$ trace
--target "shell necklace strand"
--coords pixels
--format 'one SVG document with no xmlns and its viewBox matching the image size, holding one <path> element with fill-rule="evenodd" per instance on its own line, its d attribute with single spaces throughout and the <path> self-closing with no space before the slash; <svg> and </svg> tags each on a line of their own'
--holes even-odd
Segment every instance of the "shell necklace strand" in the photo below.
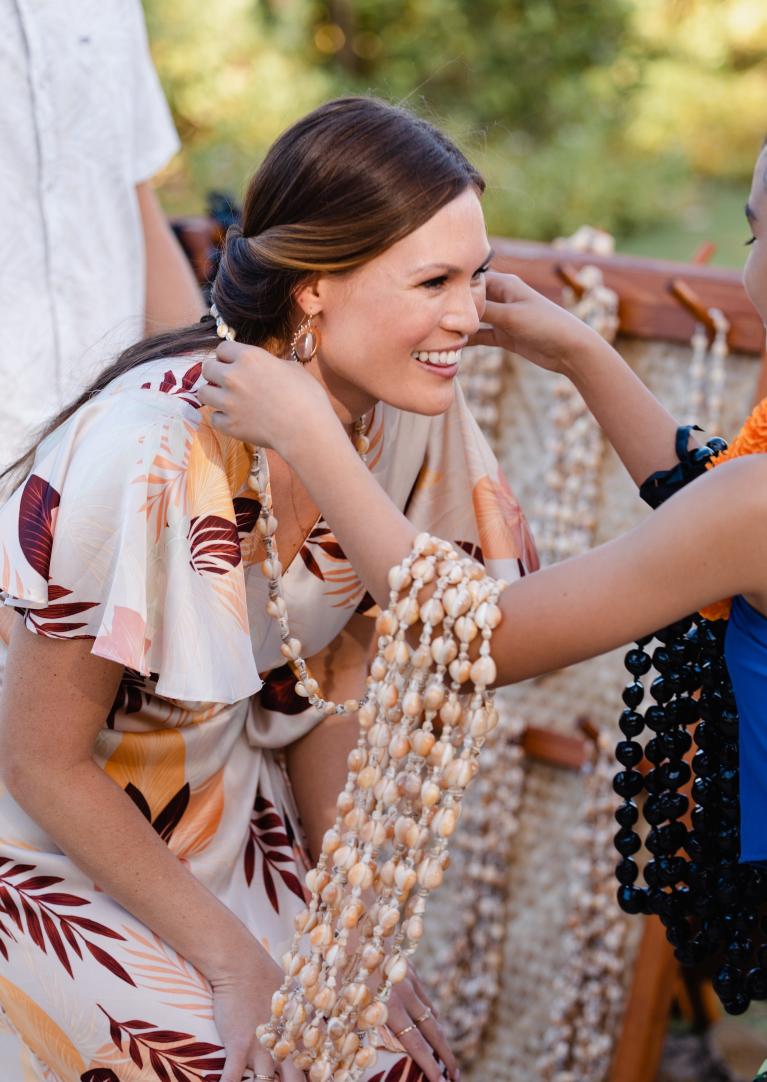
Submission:
<svg viewBox="0 0 767 1082">
<path fill-rule="evenodd" d="M 295 666 L 299 677 L 294 690 L 321 713 L 342 715 L 356 713 L 366 700 L 349 699 L 340 704 L 321 696 L 318 682 L 312 677 L 302 653 L 302 642 L 291 635 L 287 608 L 282 589 L 282 565 L 278 555 L 276 540 L 278 521 L 273 511 L 268 465 L 265 450 L 246 444 L 251 457 L 251 464 L 246 484 L 253 492 L 260 506 L 256 529 L 263 543 L 266 555 L 260 566 L 268 584 L 269 599 L 266 606 L 267 614 L 278 623 L 281 642 L 280 651 L 287 661 Z M 365 434 L 366 415 L 354 421 L 351 440 L 364 463 L 368 462 L 369 440 Z M 214 303 L 209 310 L 215 320 L 218 338 L 235 341 L 235 331 L 222 319 Z"/>
<path fill-rule="evenodd" d="M 283 654 L 302 676 L 296 690 L 325 714 L 357 712 L 359 723 L 358 745 L 349 753 L 347 783 L 336 800 L 336 824 L 325 833 L 317 865 L 307 873 L 308 906 L 295 917 L 293 943 L 281 960 L 286 979 L 271 1000 L 271 1019 L 257 1028 L 257 1037 L 278 1063 L 288 1058 L 314 1082 L 354 1082 L 375 1063 L 374 1033 L 388 1021 L 387 1001 L 394 986 L 407 976 L 408 960 L 423 936 L 423 918 L 429 893 L 441 884 L 449 859 L 446 845 L 458 822 L 463 794 L 477 772 L 480 749 L 499 721 L 490 689 L 498 674 L 490 651 L 493 632 L 502 619 L 499 597 L 506 584 L 487 575 L 483 566 L 443 540 L 419 533 L 407 558 L 389 571 L 389 605 L 376 619 L 377 647 L 364 700 L 336 704 L 322 699 L 290 630 L 280 584 L 281 567 L 275 544 L 277 521 L 272 512 L 265 455 L 254 448 L 248 485 L 262 502 L 257 527 L 268 554 L 261 569 L 269 581 L 268 614 L 279 622 Z M 364 454 L 369 448 L 361 427 L 353 433 L 358 452 Z M 213 308 L 220 338 L 235 335 Z M 479 647 L 473 661 L 469 649 L 476 639 Z M 432 594 L 422 601 L 421 593 L 428 584 Z"/>
</svg>

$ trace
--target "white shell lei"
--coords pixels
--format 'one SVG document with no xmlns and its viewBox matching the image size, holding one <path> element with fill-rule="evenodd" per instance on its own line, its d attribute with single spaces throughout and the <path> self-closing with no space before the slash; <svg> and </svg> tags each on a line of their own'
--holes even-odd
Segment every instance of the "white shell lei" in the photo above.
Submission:
<svg viewBox="0 0 767 1082">
<path fill-rule="evenodd" d="M 491 637 L 502 616 L 497 600 L 507 583 L 489 577 L 482 566 L 439 539 L 420 533 L 404 562 L 389 572 L 390 606 L 377 618 L 378 652 L 372 664 L 365 698 L 339 704 L 323 699 L 303 659 L 301 642 L 291 636 L 276 543 L 277 520 L 273 512 L 266 454 L 252 447 L 248 484 L 261 504 L 257 525 L 267 555 L 260 568 L 269 582 L 268 615 L 279 623 L 282 655 L 299 670 L 296 691 L 324 714 L 358 713 L 360 732 L 357 747 L 349 754 L 347 783 L 337 800 L 337 824 L 325 833 L 320 858 L 305 880 L 312 895 L 307 909 L 298 915 L 292 948 L 282 960 L 287 979 L 272 999 L 272 1019 L 256 1030 L 260 1041 L 279 1062 L 290 1056 L 312 1082 L 352 1082 L 374 1064 L 377 1054 L 369 1035 L 388 1020 L 386 1003 L 394 985 L 407 977 L 408 959 L 423 936 L 423 916 L 429 892 L 440 885 L 448 862 L 447 843 L 456 827 L 463 793 L 477 771 L 481 746 L 499 722 L 490 686 L 498 675 L 490 651 Z M 355 423 L 352 439 L 363 460 L 369 448 L 363 417 Z M 212 304 L 218 337 L 234 341 L 235 334 Z M 420 622 L 419 646 L 412 648 L 406 636 Z M 480 638 L 477 659 L 469 658 L 470 643 Z M 421 604 L 419 593 L 431 583 L 434 592 Z M 474 685 L 466 705 L 465 685 Z"/>
<path fill-rule="evenodd" d="M 491 637 L 502 616 L 497 600 L 506 583 L 489 578 L 482 567 L 445 542 L 421 533 L 405 561 L 390 572 L 390 607 L 377 618 L 378 652 L 371 666 L 367 702 L 359 709 L 360 737 L 349 756 L 347 785 L 338 797 L 336 825 L 325 834 L 319 861 L 306 880 L 312 894 L 308 908 L 298 915 L 293 946 L 283 959 L 286 979 L 272 1001 L 272 1019 L 257 1030 L 259 1038 L 279 1062 L 289 1056 L 314 1082 L 353 1082 L 376 1061 L 370 1033 L 386 1023 L 390 990 L 407 975 L 407 961 L 423 935 L 423 916 L 429 892 L 440 885 L 447 865 L 447 843 L 457 824 L 463 792 L 477 771 L 480 748 L 499 720 L 488 687 L 497 677 L 490 651 Z M 419 644 L 413 648 L 406 636 L 420 622 Z M 419 593 L 428 584 L 435 584 L 430 598 L 420 603 Z M 476 638 L 480 643 L 477 659 L 471 661 L 468 648 Z M 458 698 L 472 681 L 467 703 Z"/>
</svg>

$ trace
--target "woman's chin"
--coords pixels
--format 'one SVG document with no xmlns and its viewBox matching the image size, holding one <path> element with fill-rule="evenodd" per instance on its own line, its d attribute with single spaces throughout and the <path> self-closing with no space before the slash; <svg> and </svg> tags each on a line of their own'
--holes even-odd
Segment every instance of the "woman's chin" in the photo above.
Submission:
<svg viewBox="0 0 767 1082">
<path fill-rule="evenodd" d="M 454 402 L 456 379 L 442 381 L 442 386 L 416 390 L 412 389 L 402 390 L 398 393 L 382 396 L 382 399 L 392 406 L 407 412 L 427 416 L 437 416 L 446 412 Z"/>
</svg>

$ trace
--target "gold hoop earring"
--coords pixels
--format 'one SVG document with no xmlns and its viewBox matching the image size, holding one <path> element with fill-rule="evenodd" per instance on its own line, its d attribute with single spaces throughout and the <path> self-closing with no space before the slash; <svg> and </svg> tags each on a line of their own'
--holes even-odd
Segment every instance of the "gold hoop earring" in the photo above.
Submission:
<svg viewBox="0 0 767 1082">
<path fill-rule="evenodd" d="M 317 354 L 319 350 L 321 339 L 319 330 L 313 321 L 314 317 L 308 314 L 303 320 L 296 331 L 291 341 L 291 355 L 294 360 L 302 365 L 308 364 Z"/>
</svg>

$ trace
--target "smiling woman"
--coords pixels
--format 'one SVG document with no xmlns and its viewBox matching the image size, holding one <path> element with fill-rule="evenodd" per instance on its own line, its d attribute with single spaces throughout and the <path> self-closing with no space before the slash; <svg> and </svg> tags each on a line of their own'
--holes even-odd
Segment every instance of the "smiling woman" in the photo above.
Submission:
<svg viewBox="0 0 767 1082">
<path fill-rule="evenodd" d="M 241 227 L 229 230 L 213 292 L 214 310 L 197 325 L 147 340 L 126 352 L 48 426 L 44 439 L 15 465 L 22 482 L 0 513 L 2 594 L 19 614 L 11 636 L 0 733 L 4 793 L 0 798 L 0 1002 L 30 1057 L 58 1072 L 64 1045 L 84 1080 L 208 1077 L 239 1082 L 246 1066 L 289 1082 L 328 1077 L 308 1032 L 280 1067 L 253 1034 L 271 1015 L 282 955 L 305 899 L 307 866 L 319 856 L 359 730 L 355 710 L 364 691 L 375 611 L 357 568 L 324 520 L 325 509 L 362 468 L 414 529 L 436 531 L 510 581 L 537 567 L 522 512 L 462 399 L 456 379 L 463 349 L 480 327 L 490 253 L 480 202 L 483 180 L 458 149 L 431 125 L 381 101 L 351 98 L 328 103 L 293 126 L 272 147 L 248 188 Z M 416 975 L 401 964 L 388 1006 L 377 1006 L 369 1045 L 351 1049 L 354 1079 L 454 1078 L 457 1066 Z M 314 424 L 340 432 L 353 461 L 326 469 L 322 491 L 308 492 L 293 463 L 312 449 Z M 237 399 L 245 422 L 257 419 L 259 453 L 234 434 Z M 224 364 L 230 350 L 246 350 L 245 365 Z M 367 952 L 372 974 L 381 964 L 378 951 Z"/>
</svg>

